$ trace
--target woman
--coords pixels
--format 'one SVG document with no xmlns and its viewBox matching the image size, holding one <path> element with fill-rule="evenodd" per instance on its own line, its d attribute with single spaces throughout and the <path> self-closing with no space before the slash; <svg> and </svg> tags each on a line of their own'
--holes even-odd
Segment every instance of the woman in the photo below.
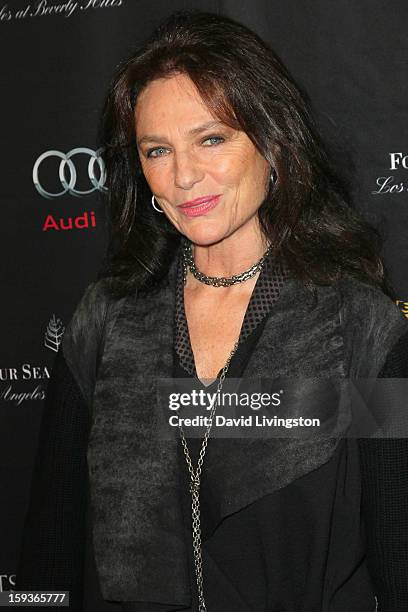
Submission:
<svg viewBox="0 0 408 612">
<path fill-rule="evenodd" d="M 227 377 L 294 378 L 302 395 L 302 379 L 407 377 L 408 324 L 388 295 L 376 232 L 349 208 L 345 191 L 325 156 L 304 97 L 274 52 L 248 28 L 216 14 L 180 12 L 167 19 L 143 47 L 123 65 L 113 81 L 104 112 L 103 137 L 108 174 L 113 247 L 107 272 L 87 289 L 67 329 L 48 391 L 16 588 L 70 589 L 72 610 L 90 609 L 82 602 L 86 509 L 92 530 L 97 579 L 105 602 L 121 602 L 124 611 L 162 610 L 355 612 L 408 610 L 407 447 L 403 439 L 358 440 L 350 437 L 288 438 L 251 440 L 212 438 L 208 427 L 205 440 L 180 436 L 163 440 L 158 436 L 156 391 L 159 379 L 186 378 L 220 390 Z M 327 405 L 317 406 L 324 418 Z"/>
</svg>

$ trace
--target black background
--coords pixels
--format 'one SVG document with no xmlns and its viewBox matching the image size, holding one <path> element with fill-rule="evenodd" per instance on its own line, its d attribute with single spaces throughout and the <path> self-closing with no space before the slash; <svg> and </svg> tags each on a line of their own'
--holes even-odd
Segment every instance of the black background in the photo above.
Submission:
<svg viewBox="0 0 408 612">
<path fill-rule="evenodd" d="M 38 6 L 57 7 L 67 3 L 59 1 L 0 0 L 1 146 L 0 212 L 2 291 L 1 309 L 0 396 L 0 515 L 1 536 L 0 557 L 0 590 L 12 589 L 42 408 L 42 400 L 11 401 L 3 396 L 10 384 L 14 393 L 32 392 L 36 387 L 45 391 L 47 380 L 45 368 L 50 372 L 56 353 L 44 345 L 44 335 L 53 313 L 66 326 L 86 286 L 94 279 L 104 254 L 107 238 L 103 208 L 98 192 L 80 198 L 68 194 L 50 200 L 38 194 L 31 177 L 35 160 L 48 149 L 65 153 L 80 146 L 95 150 L 99 114 L 113 70 L 164 17 L 177 8 L 198 8 L 227 14 L 253 28 L 269 42 L 310 97 L 321 129 L 336 156 L 339 170 L 352 178 L 355 204 L 369 220 L 381 226 L 386 237 L 385 258 L 402 309 L 408 314 L 408 198 L 408 169 L 391 170 L 390 153 L 408 154 L 408 71 L 408 5 L 405 0 L 382 1 L 268 0 L 169 2 L 158 0 L 94 0 L 95 8 L 80 10 L 90 0 L 77 0 L 78 7 L 69 18 L 62 14 L 36 14 Z M 95 211 L 97 228 L 43 231 L 44 220 L 50 213 L 56 218 L 81 215 L 86 211 Z M 41 181 L 51 192 L 62 189 L 58 176 L 59 160 L 51 158 L 41 166 Z M 90 189 L 86 171 L 88 157 L 80 155 L 72 158 L 78 171 L 78 189 Z M 376 193 L 379 176 L 404 186 L 402 193 Z M 39 379 L 23 379 L 22 364 L 38 368 Z M 18 380 L 9 380 L 9 368 L 17 369 Z M 25 17 L 18 19 L 14 14 L 30 5 Z"/>
</svg>

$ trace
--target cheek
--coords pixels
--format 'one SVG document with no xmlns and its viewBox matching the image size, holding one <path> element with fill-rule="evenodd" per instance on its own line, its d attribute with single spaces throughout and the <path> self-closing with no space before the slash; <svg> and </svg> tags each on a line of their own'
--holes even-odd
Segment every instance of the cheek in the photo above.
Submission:
<svg viewBox="0 0 408 612">
<path fill-rule="evenodd" d="M 252 150 L 246 156 L 242 168 L 242 175 L 243 181 L 251 183 L 252 188 L 256 186 L 256 188 L 263 189 L 262 187 L 267 179 L 270 166 L 268 162 L 255 150 Z"/>
<path fill-rule="evenodd" d="M 237 186 L 240 182 L 247 169 L 248 161 L 248 156 L 243 153 L 239 148 L 236 150 L 212 156 L 211 162 L 207 165 L 208 173 L 211 175 L 219 182 L 226 185 Z"/>
<path fill-rule="evenodd" d="M 242 176 L 248 172 L 252 173 L 259 164 L 261 157 L 251 142 L 244 142 L 240 141 L 232 142 L 225 152 L 225 158 L 224 162 L 226 170 L 238 176 Z M 223 160 L 219 160 L 223 166 Z"/>
<path fill-rule="evenodd" d="M 267 172 L 265 161 L 256 156 L 249 153 L 240 152 L 240 154 L 223 159 L 218 159 L 216 165 L 214 163 L 210 172 L 218 182 L 241 191 L 248 188 L 253 189 L 255 184 L 263 185 Z"/>
<path fill-rule="evenodd" d="M 168 184 L 167 172 L 165 164 L 142 164 L 142 170 L 146 180 L 151 190 L 157 193 L 160 191 L 163 185 Z"/>
</svg>

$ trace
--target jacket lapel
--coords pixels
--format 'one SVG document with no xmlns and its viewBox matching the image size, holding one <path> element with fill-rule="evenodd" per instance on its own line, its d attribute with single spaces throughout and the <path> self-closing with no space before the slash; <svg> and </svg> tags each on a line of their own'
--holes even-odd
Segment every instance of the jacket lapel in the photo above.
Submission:
<svg viewBox="0 0 408 612">
<path fill-rule="evenodd" d="M 159 602 L 188 605 L 191 597 L 188 566 L 182 524 L 177 463 L 177 439 L 157 440 L 156 382 L 158 378 L 171 378 L 173 365 L 172 344 L 174 304 L 175 260 L 167 278 L 158 291 L 145 299 L 134 296 L 127 299 L 117 317 L 113 331 L 106 340 L 94 396 L 94 419 L 88 447 L 88 458 L 92 504 L 94 513 L 94 549 L 103 592 L 106 599 Z"/>
</svg>

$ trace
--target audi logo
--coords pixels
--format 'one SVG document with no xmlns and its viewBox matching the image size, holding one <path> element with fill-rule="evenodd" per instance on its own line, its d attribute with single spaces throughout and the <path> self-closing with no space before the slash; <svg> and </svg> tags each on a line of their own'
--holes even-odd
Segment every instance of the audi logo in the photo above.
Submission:
<svg viewBox="0 0 408 612">
<path fill-rule="evenodd" d="M 62 196 L 68 193 L 76 197 L 82 197 L 88 195 L 97 190 L 106 192 L 107 188 L 104 186 L 106 181 L 106 170 L 104 162 L 101 156 L 103 149 L 94 150 L 83 147 L 73 149 L 66 154 L 56 150 L 49 150 L 40 155 L 36 161 L 33 168 L 33 180 L 35 187 L 41 196 L 50 199 Z M 55 193 L 46 190 L 41 184 L 39 177 L 40 166 L 44 160 L 51 157 L 56 157 L 60 159 L 59 172 L 59 179 L 63 189 Z M 88 176 L 92 185 L 92 188 L 85 190 L 76 189 L 77 175 L 77 171 L 72 158 L 79 154 L 84 154 L 89 156 L 88 169 Z M 95 172 L 95 163 L 99 168 L 99 177 Z"/>
</svg>

